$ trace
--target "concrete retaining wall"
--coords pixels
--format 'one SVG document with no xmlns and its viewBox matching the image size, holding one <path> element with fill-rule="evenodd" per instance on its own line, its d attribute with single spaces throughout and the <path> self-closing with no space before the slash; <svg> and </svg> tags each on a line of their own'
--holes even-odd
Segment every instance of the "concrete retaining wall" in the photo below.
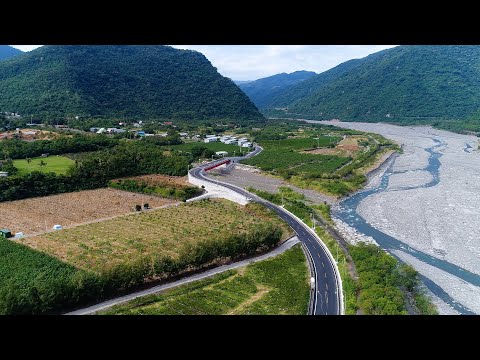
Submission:
<svg viewBox="0 0 480 360">
<path fill-rule="evenodd" d="M 224 187 L 220 185 L 215 184 L 193 177 L 189 172 L 188 179 L 191 184 L 196 185 L 200 187 L 203 185 L 208 193 L 189 200 L 192 201 L 205 199 L 210 198 L 224 198 L 237 203 L 241 205 L 245 205 L 249 203 L 246 197 L 239 194 L 234 191 Z"/>
</svg>

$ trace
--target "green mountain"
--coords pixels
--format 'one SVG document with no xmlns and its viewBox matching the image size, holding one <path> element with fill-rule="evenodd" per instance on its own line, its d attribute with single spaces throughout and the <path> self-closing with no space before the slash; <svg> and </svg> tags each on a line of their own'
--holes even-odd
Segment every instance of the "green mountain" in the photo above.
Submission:
<svg viewBox="0 0 480 360">
<path fill-rule="evenodd" d="M 283 73 L 249 82 L 237 82 L 237 85 L 242 89 L 258 108 L 267 108 L 272 105 L 272 100 L 294 85 L 313 77 L 317 73 L 306 71 L 297 71 L 289 74 Z"/>
<path fill-rule="evenodd" d="M 193 120 L 204 119 L 258 120 L 264 118 L 248 98 L 231 80 L 220 75 L 203 54 L 195 51 L 175 49 L 167 46 L 112 46 L 108 45 L 84 46 L 69 46 L 44 46 L 25 54 L 0 63 L 0 111 L 10 111 L 46 119 L 62 118 L 75 116 L 96 117 L 164 118 Z"/>
<path fill-rule="evenodd" d="M 312 95 L 324 86 L 362 63 L 362 59 L 354 59 L 343 63 L 329 70 L 312 77 L 307 80 L 285 89 L 280 93 L 278 93 L 275 97 L 271 99 L 270 104 L 268 108 L 283 108 L 291 105 Z"/>
<path fill-rule="evenodd" d="M 475 125 L 470 129 L 480 131 L 480 126 L 474 124 L 480 113 L 480 46 L 398 46 L 352 62 L 347 62 L 291 88 L 276 99 L 268 113 L 272 115 L 307 117 L 318 119 L 329 119 L 336 118 L 346 121 L 382 121 L 406 123 L 425 123 L 444 124 L 462 119 L 464 129 L 469 129 L 470 123 Z M 272 110 L 273 107 L 285 107 L 286 111 Z"/>
<path fill-rule="evenodd" d="M 0 45 L 0 61 L 13 57 L 22 53 L 24 53 L 22 51 L 7 45 Z"/>
</svg>

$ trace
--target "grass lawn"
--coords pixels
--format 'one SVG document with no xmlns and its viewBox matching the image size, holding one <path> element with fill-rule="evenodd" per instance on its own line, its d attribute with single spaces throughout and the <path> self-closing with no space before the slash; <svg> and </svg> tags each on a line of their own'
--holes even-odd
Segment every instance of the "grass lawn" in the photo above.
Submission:
<svg viewBox="0 0 480 360">
<path fill-rule="evenodd" d="M 57 174 L 65 174 L 70 167 L 74 164 L 74 161 L 66 157 L 62 156 L 50 156 L 46 158 L 38 157 L 40 158 L 32 158 L 29 164 L 26 159 L 16 160 L 13 161 L 14 166 L 18 169 L 18 175 L 25 175 L 31 172 L 35 171 L 39 171 L 44 173 L 53 172 Z M 43 160 L 46 165 L 44 166 L 40 166 L 40 162 Z"/>
<path fill-rule="evenodd" d="M 293 315 L 306 315 L 309 297 L 308 269 L 305 258 L 299 244 L 295 247 L 276 257 L 241 268 L 225 272 L 209 278 L 175 288 L 160 294 L 146 296 L 112 308 L 100 313 L 111 315 L 117 314 L 130 315 L 205 315 L 237 314 L 274 315 L 282 314 Z"/>
</svg>

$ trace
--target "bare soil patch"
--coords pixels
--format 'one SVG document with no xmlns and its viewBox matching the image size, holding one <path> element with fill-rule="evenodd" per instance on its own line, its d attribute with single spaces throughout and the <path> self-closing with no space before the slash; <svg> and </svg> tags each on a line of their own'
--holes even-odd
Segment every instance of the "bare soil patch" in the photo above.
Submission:
<svg viewBox="0 0 480 360">
<path fill-rule="evenodd" d="M 68 227 L 77 225 L 97 219 L 112 217 L 133 212 L 136 204 L 146 202 L 152 207 L 157 207 L 176 202 L 174 200 L 113 189 L 96 189 L 55 195 L 0 203 L 0 227 L 9 229 L 13 232 L 23 232 L 27 235 L 45 231 L 45 226 L 49 230 L 56 224 Z"/>
</svg>

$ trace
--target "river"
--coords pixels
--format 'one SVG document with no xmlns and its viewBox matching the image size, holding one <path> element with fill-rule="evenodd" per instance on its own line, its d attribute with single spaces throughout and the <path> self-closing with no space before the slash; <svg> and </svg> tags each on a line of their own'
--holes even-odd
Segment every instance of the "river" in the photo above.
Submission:
<svg viewBox="0 0 480 360">
<path fill-rule="evenodd" d="M 423 282 L 433 295 L 442 301 L 458 314 L 480 314 L 480 278 L 478 249 L 480 244 L 478 227 L 480 217 L 470 212 L 480 211 L 480 200 L 477 189 L 468 185 L 473 180 L 480 180 L 478 164 L 479 152 L 474 150 L 476 146 L 476 138 L 437 130 L 427 127 L 401 127 L 383 124 L 345 123 L 328 123 L 339 126 L 379 133 L 404 144 L 405 153 L 389 160 L 376 178 L 371 180 L 365 189 L 343 200 L 333 208 L 333 215 L 358 231 L 373 238 L 379 245 L 398 259 L 411 265 L 419 271 Z M 469 224 L 468 218 L 475 219 Z"/>
</svg>

